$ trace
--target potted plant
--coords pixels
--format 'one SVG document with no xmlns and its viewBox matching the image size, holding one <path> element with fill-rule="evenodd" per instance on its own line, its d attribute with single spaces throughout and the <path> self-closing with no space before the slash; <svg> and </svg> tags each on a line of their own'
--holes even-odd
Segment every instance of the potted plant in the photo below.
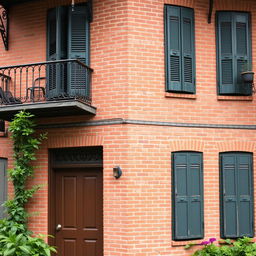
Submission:
<svg viewBox="0 0 256 256">
<path fill-rule="evenodd" d="M 250 65 L 249 63 L 245 63 L 243 66 L 241 74 L 240 73 L 243 82 L 248 84 L 252 84 L 254 80 L 254 73 L 255 72 L 251 71 Z"/>
</svg>

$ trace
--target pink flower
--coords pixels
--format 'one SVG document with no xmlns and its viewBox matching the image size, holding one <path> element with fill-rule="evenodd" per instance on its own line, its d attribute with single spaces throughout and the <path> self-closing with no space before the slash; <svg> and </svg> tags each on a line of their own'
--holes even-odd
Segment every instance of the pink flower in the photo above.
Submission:
<svg viewBox="0 0 256 256">
<path fill-rule="evenodd" d="M 209 241 L 209 243 L 212 243 L 216 241 L 216 238 L 210 238 Z"/>
<path fill-rule="evenodd" d="M 208 241 L 204 241 L 199 244 L 201 245 L 207 245 L 211 243 Z"/>
</svg>

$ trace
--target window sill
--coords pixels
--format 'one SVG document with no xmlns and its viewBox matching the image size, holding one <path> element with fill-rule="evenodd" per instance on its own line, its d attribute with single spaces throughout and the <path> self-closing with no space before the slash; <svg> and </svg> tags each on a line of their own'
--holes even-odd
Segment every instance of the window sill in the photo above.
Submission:
<svg viewBox="0 0 256 256">
<path fill-rule="evenodd" d="M 183 247 L 189 244 L 199 245 L 205 240 L 203 239 L 199 239 L 201 240 L 196 240 L 180 241 L 172 241 L 171 244 L 173 247 L 181 247 L 181 246 Z"/>
<path fill-rule="evenodd" d="M 253 96 L 228 96 L 218 95 L 217 98 L 217 100 L 222 101 L 253 101 Z"/>
<path fill-rule="evenodd" d="M 175 98 L 190 99 L 194 100 L 196 99 L 196 95 L 194 94 L 189 94 L 173 93 L 165 92 L 165 97 L 168 98 Z"/>
</svg>

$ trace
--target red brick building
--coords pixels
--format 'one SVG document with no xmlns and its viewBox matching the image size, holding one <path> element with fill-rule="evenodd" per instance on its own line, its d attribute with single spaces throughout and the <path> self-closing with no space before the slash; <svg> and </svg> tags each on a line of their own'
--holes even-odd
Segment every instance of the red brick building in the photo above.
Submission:
<svg viewBox="0 0 256 256">
<path fill-rule="evenodd" d="M 8 16 L 8 23 L 4 12 L 1 17 L 5 28 L 7 23 L 8 36 L 2 31 L 4 42 L 0 49 L 0 103 L 0 119 L 5 120 L 6 126 L 18 110 L 25 109 L 35 114 L 39 132 L 48 132 L 48 137 L 39 151 L 33 183 L 45 184 L 28 206 L 29 210 L 38 212 L 37 216 L 31 217 L 30 226 L 35 232 L 53 234 L 55 238 L 52 243 L 59 247 L 59 255 L 98 256 L 131 256 L 190 255 L 192 251 L 185 251 L 183 246 L 192 241 L 199 244 L 203 239 L 226 237 L 254 236 L 254 184 L 256 111 L 252 83 L 243 81 L 240 73 L 252 69 L 255 65 L 256 44 L 255 33 L 256 2 L 252 0 L 161 0 L 95 0 L 91 1 L 75 0 L 73 8 L 70 0 L 0 0 Z M 0 140 L 1 200 L 6 198 L 6 181 L 4 174 L 7 165 L 12 166 L 12 142 L 2 133 Z M 116 166 L 121 168 L 122 176 L 118 179 L 112 176 Z"/>
</svg>

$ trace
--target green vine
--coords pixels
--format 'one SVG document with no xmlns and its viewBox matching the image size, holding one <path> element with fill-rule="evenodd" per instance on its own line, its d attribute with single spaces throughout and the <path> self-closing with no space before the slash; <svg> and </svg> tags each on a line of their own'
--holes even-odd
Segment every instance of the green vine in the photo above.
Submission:
<svg viewBox="0 0 256 256">
<path fill-rule="evenodd" d="M 16 256 L 22 255 L 45 256 L 50 256 L 51 251 L 55 252 L 55 249 L 47 244 L 40 235 L 37 238 L 32 231 L 28 230 L 27 224 L 29 215 L 25 208 L 28 201 L 32 198 L 34 194 L 40 187 L 38 184 L 29 189 L 27 187 L 27 180 L 34 175 L 34 169 L 30 161 L 36 160 L 36 150 L 38 150 L 41 143 L 46 137 L 46 135 L 42 134 L 36 137 L 34 136 L 35 130 L 34 131 L 35 124 L 32 119 L 33 115 L 25 111 L 21 111 L 16 115 L 9 128 L 13 142 L 14 160 L 14 168 L 9 170 L 9 178 L 14 187 L 14 194 L 13 198 L 5 202 L 5 206 L 7 214 L 6 218 L 0 221 L 0 256 L 9 256 L 7 255 Z"/>
<path fill-rule="evenodd" d="M 29 177 L 33 176 L 34 170 L 31 161 L 36 160 L 35 151 L 38 150 L 42 140 L 47 136 L 41 135 L 37 138 L 33 137 L 35 124 L 31 119 L 34 116 L 24 111 L 22 111 L 16 115 L 14 120 L 10 124 L 10 128 L 9 128 L 13 142 L 14 160 L 15 160 L 13 169 L 9 170 L 9 175 L 12 182 L 14 186 L 14 199 L 7 201 L 5 205 L 7 210 L 8 216 L 8 220 L 17 222 L 18 223 L 26 225 L 27 221 L 28 214 L 25 209 L 25 206 L 28 201 L 39 188 L 40 186 L 36 185 L 31 189 L 26 189 L 26 183 Z"/>
</svg>

